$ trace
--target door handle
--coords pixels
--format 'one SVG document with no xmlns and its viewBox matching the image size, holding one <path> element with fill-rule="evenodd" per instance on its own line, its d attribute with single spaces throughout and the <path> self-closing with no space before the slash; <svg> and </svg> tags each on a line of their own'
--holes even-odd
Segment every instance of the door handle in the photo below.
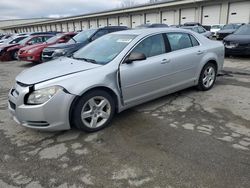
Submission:
<svg viewBox="0 0 250 188">
<path fill-rule="evenodd" d="M 197 55 L 200 55 L 204 53 L 204 51 L 200 50 L 198 52 L 197 50 Z"/>
<path fill-rule="evenodd" d="M 161 64 L 165 64 L 170 63 L 170 59 L 163 59 L 161 62 Z"/>
</svg>

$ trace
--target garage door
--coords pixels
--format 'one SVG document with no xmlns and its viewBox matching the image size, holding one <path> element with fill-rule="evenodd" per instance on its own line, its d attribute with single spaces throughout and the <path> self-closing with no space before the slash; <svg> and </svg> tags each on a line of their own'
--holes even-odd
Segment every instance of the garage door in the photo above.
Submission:
<svg viewBox="0 0 250 188">
<path fill-rule="evenodd" d="M 174 25 L 175 24 L 175 20 L 174 17 L 175 19 L 174 11 L 163 11 L 162 14 L 162 23 L 169 25 Z"/>
<path fill-rule="evenodd" d="M 116 17 L 112 18 L 108 18 L 108 25 L 111 26 L 118 26 L 118 18 Z"/>
<path fill-rule="evenodd" d="M 105 18 L 101 18 L 103 19 L 98 19 L 98 26 L 99 28 L 107 26 L 107 19 Z"/>
<path fill-rule="evenodd" d="M 50 25 L 46 25 L 46 29 L 47 31 L 51 31 Z"/>
<path fill-rule="evenodd" d="M 214 6 L 209 6 L 203 7 L 202 22 L 203 25 L 208 25 L 219 24 L 220 22 L 220 15 L 221 5 L 212 5 Z"/>
<path fill-rule="evenodd" d="M 88 29 L 89 28 L 89 24 L 88 21 L 82 21 L 82 30 Z"/>
<path fill-rule="evenodd" d="M 127 16 L 122 16 L 124 17 L 119 17 L 119 25 L 121 26 L 125 26 L 130 27 L 129 22 L 129 17 Z"/>
<path fill-rule="evenodd" d="M 57 31 L 61 31 L 62 29 L 62 28 L 61 24 L 56 24 L 56 29 Z"/>
<path fill-rule="evenodd" d="M 158 19 L 159 15 L 158 13 L 148 13 L 150 14 L 146 14 L 146 24 L 150 24 L 159 23 Z"/>
<path fill-rule="evenodd" d="M 136 28 L 135 27 L 140 25 L 143 24 L 143 19 L 142 15 L 133 15 L 132 18 L 132 28 Z"/>
<path fill-rule="evenodd" d="M 195 8 L 190 8 L 188 9 L 182 9 L 181 12 L 181 24 L 183 24 L 187 22 L 194 22 L 195 20 Z"/>
<path fill-rule="evenodd" d="M 74 22 L 75 27 L 75 31 L 77 31 L 81 30 L 81 25 L 80 21 L 76 21 L 78 22 Z"/>
<path fill-rule="evenodd" d="M 74 23 L 73 22 L 69 22 L 68 25 L 68 31 L 74 31 L 75 30 L 74 25 Z"/>
<path fill-rule="evenodd" d="M 250 1 L 244 1 L 246 2 L 231 3 L 229 9 L 229 15 L 228 22 L 231 23 L 249 23 L 250 21 Z"/>
<path fill-rule="evenodd" d="M 45 24 L 43 27 L 43 31 L 47 31 Z"/>
<path fill-rule="evenodd" d="M 90 20 L 90 28 L 92 29 L 95 28 L 93 29 L 97 28 L 97 20 L 96 19 L 94 20 Z"/>
<path fill-rule="evenodd" d="M 68 31 L 67 28 L 67 24 L 66 23 L 62 23 L 62 30 L 63 32 L 67 32 Z"/>
<path fill-rule="evenodd" d="M 56 31 L 56 25 L 54 23 L 52 26 L 51 24 L 52 31 Z"/>
</svg>

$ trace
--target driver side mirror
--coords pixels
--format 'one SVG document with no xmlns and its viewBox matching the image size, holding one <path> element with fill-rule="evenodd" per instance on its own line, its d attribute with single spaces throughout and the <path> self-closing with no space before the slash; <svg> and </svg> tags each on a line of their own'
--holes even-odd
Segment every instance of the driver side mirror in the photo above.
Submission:
<svg viewBox="0 0 250 188">
<path fill-rule="evenodd" d="M 145 54 L 137 52 L 133 52 L 128 56 L 127 57 L 125 61 L 125 63 L 129 64 L 135 61 L 147 60 L 146 59 L 146 58 Z"/>
</svg>

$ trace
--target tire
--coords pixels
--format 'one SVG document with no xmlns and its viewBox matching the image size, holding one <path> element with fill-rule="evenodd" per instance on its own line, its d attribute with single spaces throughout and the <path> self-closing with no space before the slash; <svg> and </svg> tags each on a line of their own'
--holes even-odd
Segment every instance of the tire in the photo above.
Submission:
<svg viewBox="0 0 250 188">
<path fill-rule="evenodd" d="M 12 61 L 13 60 L 18 60 L 18 51 L 16 50 L 17 51 L 13 51 L 11 54 Z"/>
<path fill-rule="evenodd" d="M 72 108 L 71 123 L 77 128 L 83 131 L 88 132 L 95 132 L 100 130 L 108 126 L 113 118 L 113 117 L 115 113 L 115 103 L 111 96 L 108 92 L 101 90 L 94 90 L 89 92 L 82 96 Z"/>
<path fill-rule="evenodd" d="M 199 80 L 197 88 L 202 91 L 207 91 L 211 89 L 214 85 L 216 80 L 217 75 L 217 71 L 216 66 L 212 63 L 207 63 L 203 68 L 200 74 Z"/>
</svg>

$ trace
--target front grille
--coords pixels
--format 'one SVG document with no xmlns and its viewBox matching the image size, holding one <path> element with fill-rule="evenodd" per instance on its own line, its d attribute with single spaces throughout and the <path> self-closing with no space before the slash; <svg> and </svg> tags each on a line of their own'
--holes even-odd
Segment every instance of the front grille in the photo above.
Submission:
<svg viewBox="0 0 250 188">
<path fill-rule="evenodd" d="M 11 109 L 16 110 L 16 106 L 13 102 L 9 101 L 9 102 Z"/>
</svg>

